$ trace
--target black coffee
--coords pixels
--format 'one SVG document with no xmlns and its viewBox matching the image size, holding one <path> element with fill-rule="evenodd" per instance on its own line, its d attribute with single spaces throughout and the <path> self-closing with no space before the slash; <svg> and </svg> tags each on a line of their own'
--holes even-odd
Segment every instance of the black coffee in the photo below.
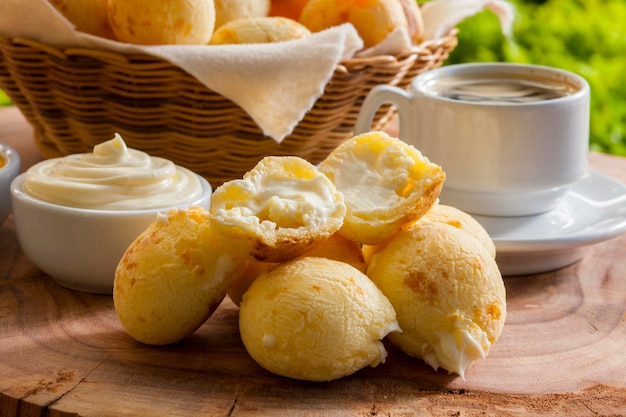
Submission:
<svg viewBox="0 0 626 417">
<path fill-rule="evenodd" d="M 525 103 L 549 100 L 566 96 L 575 92 L 576 88 L 569 84 L 546 79 L 532 78 L 508 78 L 495 76 L 483 77 L 471 75 L 463 75 L 461 76 L 445 77 L 429 82 L 428 90 L 433 94 L 459 101 L 504 104 Z"/>
</svg>

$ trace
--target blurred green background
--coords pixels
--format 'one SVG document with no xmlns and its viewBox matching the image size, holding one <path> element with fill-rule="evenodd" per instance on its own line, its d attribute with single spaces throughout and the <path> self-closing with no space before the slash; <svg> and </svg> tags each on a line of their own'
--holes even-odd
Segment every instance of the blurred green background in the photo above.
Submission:
<svg viewBox="0 0 626 417">
<path fill-rule="evenodd" d="M 10 100 L 9 99 L 4 92 L 0 90 L 0 106 L 4 106 L 10 104 Z"/>
<path fill-rule="evenodd" d="M 488 10 L 467 19 L 459 25 L 459 46 L 454 50 L 446 64 L 483 61 L 501 61 L 538 64 L 562 68 L 579 74 L 587 79 L 591 87 L 591 101 L 590 150 L 626 156 L 626 23 L 626 0 L 509 0 L 516 6 L 516 16 L 513 39 L 507 39 L 501 33 L 498 18 Z M 0 106 L 10 104 L 9 99 L 0 90 Z"/>
<path fill-rule="evenodd" d="M 513 39 L 507 39 L 501 34 L 498 18 L 488 10 L 467 19 L 459 25 L 459 45 L 445 64 L 482 61 L 501 61 L 547 65 L 569 70 L 586 78 L 591 88 L 590 150 L 626 156 L 626 23 L 626 0 L 510 0 L 516 8 Z"/>
</svg>

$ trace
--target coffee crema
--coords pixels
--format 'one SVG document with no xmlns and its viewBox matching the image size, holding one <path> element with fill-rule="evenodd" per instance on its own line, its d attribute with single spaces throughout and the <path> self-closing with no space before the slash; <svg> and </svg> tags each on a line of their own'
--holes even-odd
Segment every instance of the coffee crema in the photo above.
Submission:
<svg viewBox="0 0 626 417">
<path fill-rule="evenodd" d="M 483 75 L 473 75 L 472 74 L 446 77 L 430 80 L 425 86 L 425 91 L 433 95 L 460 101 L 493 104 L 512 104 L 527 103 L 557 99 L 574 93 L 578 90 L 570 84 L 544 78 L 515 78 L 511 76 Z"/>
</svg>

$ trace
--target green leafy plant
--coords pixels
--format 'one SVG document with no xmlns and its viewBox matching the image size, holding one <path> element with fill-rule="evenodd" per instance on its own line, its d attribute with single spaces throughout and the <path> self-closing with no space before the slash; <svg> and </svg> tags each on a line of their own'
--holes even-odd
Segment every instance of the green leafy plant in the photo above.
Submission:
<svg viewBox="0 0 626 417">
<path fill-rule="evenodd" d="M 0 107 L 9 105 L 11 102 L 8 96 L 1 90 L 0 91 Z"/>
<path fill-rule="evenodd" d="M 492 12 L 485 11 L 467 19 L 459 25 L 459 46 L 454 50 L 446 64 L 466 62 L 488 62 L 492 61 L 528 63 L 557 67 L 571 71 L 586 78 L 591 88 L 590 148 L 597 151 L 626 156 L 626 90 L 623 86 L 626 72 L 626 60 L 623 55 L 626 50 L 626 27 L 621 22 L 626 21 L 626 2 L 618 0 L 514 0 L 517 11 L 512 40 L 505 38 L 501 33 L 498 19 Z"/>
</svg>

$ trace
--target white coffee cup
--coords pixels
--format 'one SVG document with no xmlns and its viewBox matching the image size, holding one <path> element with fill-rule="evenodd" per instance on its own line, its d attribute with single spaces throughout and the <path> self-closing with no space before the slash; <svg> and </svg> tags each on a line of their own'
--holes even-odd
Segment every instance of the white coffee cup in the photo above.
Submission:
<svg viewBox="0 0 626 417">
<path fill-rule="evenodd" d="M 553 209 L 567 192 L 571 184 L 583 176 L 587 170 L 590 88 L 585 79 L 568 71 L 542 66 L 505 63 L 477 63 L 444 66 L 421 74 L 414 79 L 408 92 L 399 88 L 383 85 L 373 88 L 364 102 L 355 126 L 355 134 L 371 130 L 373 116 L 381 105 L 391 102 L 398 110 L 400 138 L 418 149 L 433 162 L 442 166 L 446 174 L 446 179 L 440 199 L 444 203 L 473 214 L 489 216 L 519 216 L 539 214 Z M 473 79 L 489 82 L 495 78 L 501 83 L 519 79 L 554 87 L 554 91 L 568 89 L 567 94 L 555 98 L 512 103 L 500 101 L 470 101 L 466 97 L 454 98 L 445 96 L 447 86 L 471 83 Z M 516 95 L 500 84 L 496 90 L 506 89 L 506 95 Z M 489 95 L 497 87 L 490 86 Z"/>
</svg>

